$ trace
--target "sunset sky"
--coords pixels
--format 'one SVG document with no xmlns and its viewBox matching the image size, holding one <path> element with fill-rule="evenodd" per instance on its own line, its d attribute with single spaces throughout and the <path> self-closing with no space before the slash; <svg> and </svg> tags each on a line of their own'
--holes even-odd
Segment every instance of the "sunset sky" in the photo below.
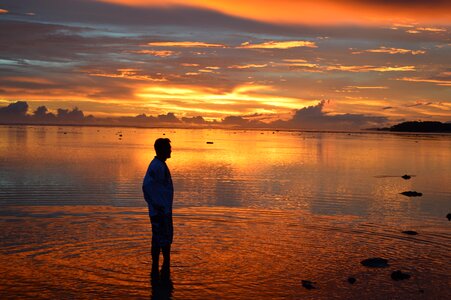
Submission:
<svg viewBox="0 0 451 300">
<path fill-rule="evenodd" d="M 208 121 L 220 121 L 229 116 L 270 123 L 279 120 L 295 120 L 304 116 L 313 122 L 316 117 L 334 127 L 332 123 L 358 119 L 361 126 L 392 124 L 407 120 L 451 121 L 451 1 L 362 1 L 294 0 L 260 1 L 216 0 L 212 1 L 92 0 L 5 0 L 0 6 L 0 108 L 17 101 L 27 101 L 30 115 L 38 106 L 46 106 L 52 113 L 58 109 L 75 107 L 98 118 L 124 116 L 173 114 L 179 119 L 201 116 Z"/>
</svg>

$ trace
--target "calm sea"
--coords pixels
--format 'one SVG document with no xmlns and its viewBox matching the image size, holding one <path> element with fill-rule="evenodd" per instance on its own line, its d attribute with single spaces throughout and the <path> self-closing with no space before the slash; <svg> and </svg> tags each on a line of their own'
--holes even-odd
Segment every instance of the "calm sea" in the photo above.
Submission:
<svg viewBox="0 0 451 300">
<path fill-rule="evenodd" d="M 200 129 L 156 129 L 34 126 L 0 126 L 0 298 L 69 299 L 131 299 L 171 297 L 175 299 L 388 299 L 451 299 L 451 223 L 445 216 L 451 212 L 451 135 L 425 134 L 288 132 Z M 172 287 L 152 286 L 150 280 L 150 226 L 141 190 L 142 179 L 148 164 L 154 155 L 153 142 L 158 137 L 171 138 L 173 153 L 167 163 L 171 171 L 175 188 L 174 211 L 175 235 L 172 259 Z M 388 268 L 365 268 L 359 261 L 371 257 L 381 257 L 389 260 Z M 389 276 L 396 269 L 412 275 L 408 280 L 394 281 Z M 302 280 L 314 281 L 316 289 L 308 290 L 301 285 Z M 415 191 L 422 193 L 422 197 L 406 197 L 400 192 Z M 356 284 L 347 283 L 348 276 L 356 278 Z M 403 234 L 407 230 L 417 231 L 417 235 Z M 400 177 L 405 174 L 412 176 L 407 180 Z"/>
</svg>

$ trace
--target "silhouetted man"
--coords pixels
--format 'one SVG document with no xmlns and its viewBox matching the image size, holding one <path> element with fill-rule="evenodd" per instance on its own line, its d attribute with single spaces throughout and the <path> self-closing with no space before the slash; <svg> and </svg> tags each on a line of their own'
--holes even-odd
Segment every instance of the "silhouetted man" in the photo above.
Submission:
<svg viewBox="0 0 451 300">
<path fill-rule="evenodd" d="M 165 161 L 171 157 L 171 149 L 170 140 L 166 138 L 160 138 L 155 141 L 154 146 L 156 155 L 149 165 L 146 174 L 144 178 L 142 187 L 145 199 L 148 205 L 149 213 L 152 229 L 152 243 L 151 247 L 152 259 L 152 268 L 151 275 L 152 279 L 157 279 L 159 274 L 158 268 L 160 251 L 162 250 L 164 258 L 161 271 L 161 279 L 169 279 L 170 275 L 170 250 L 173 239 L 173 232 L 172 209 L 174 189 L 170 173 Z"/>
</svg>

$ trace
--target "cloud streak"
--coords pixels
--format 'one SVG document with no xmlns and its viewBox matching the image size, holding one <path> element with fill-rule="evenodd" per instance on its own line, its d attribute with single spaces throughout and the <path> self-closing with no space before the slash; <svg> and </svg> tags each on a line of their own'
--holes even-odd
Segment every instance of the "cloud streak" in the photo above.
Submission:
<svg viewBox="0 0 451 300">
<path fill-rule="evenodd" d="M 150 46 L 163 47 L 175 47 L 196 48 L 225 48 L 226 46 L 221 44 L 217 44 L 201 42 L 191 41 L 179 41 L 181 42 L 173 41 L 170 41 L 166 42 L 150 42 L 146 44 Z"/>
<path fill-rule="evenodd" d="M 313 48 L 317 48 L 317 46 L 315 42 L 307 41 L 268 41 L 262 43 L 256 44 L 252 44 L 248 42 L 244 42 L 238 47 L 236 48 L 251 49 L 286 49 L 302 47 Z"/>
<path fill-rule="evenodd" d="M 427 52 L 424 50 L 414 50 L 399 48 L 393 48 L 381 47 L 377 49 L 370 49 L 352 52 L 352 54 L 360 54 L 365 52 L 370 53 L 376 53 L 395 54 L 411 54 L 413 55 L 424 54 Z"/>
</svg>

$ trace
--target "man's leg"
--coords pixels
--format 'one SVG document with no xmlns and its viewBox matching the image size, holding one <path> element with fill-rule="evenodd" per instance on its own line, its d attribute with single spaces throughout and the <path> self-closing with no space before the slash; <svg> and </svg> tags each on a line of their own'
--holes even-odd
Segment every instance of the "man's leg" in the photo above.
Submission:
<svg viewBox="0 0 451 300">
<path fill-rule="evenodd" d="M 163 262 L 162 266 L 161 275 L 163 279 L 169 279 L 170 277 L 170 252 L 171 246 L 170 244 L 162 247 L 163 257 Z"/>
<path fill-rule="evenodd" d="M 159 259 L 160 251 L 161 247 L 158 246 L 153 243 L 152 244 L 151 248 L 152 260 L 152 268 L 151 275 L 153 278 L 157 278 L 159 273 L 159 269 L 158 271 L 159 265 Z"/>
</svg>

